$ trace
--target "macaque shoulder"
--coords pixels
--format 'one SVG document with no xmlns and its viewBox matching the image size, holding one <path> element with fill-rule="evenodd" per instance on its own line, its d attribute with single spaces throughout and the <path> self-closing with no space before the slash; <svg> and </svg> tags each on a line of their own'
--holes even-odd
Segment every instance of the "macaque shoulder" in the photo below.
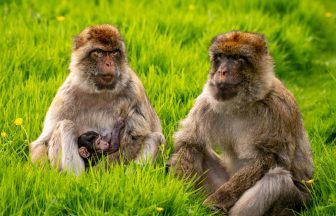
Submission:
<svg viewBox="0 0 336 216">
<path fill-rule="evenodd" d="M 71 119 L 71 115 L 75 114 L 70 111 L 75 109 L 73 108 L 77 105 L 75 101 L 69 92 L 71 88 L 68 85 L 67 80 L 59 89 L 56 94 L 56 95 L 52 101 L 47 113 L 47 118 L 57 118 L 58 120 L 67 119 Z"/>
<path fill-rule="evenodd" d="M 174 135 L 175 143 L 179 143 L 184 142 L 197 145 L 202 145 L 206 143 L 205 137 L 206 129 L 205 131 L 206 126 L 211 119 L 209 116 L 211 112 L 211 106 L 210 104 L 203 95 L 200 95 L 195 101 L 194 105 L 191 109 L 186 118 L 181 121 L 179 125 L 179 129 Z"/>
<path fill-rule="evenodd" d="M 273 87 L 270 92 L 266 95 L 265 99 L 259 104 L 259 109 L 261 104 L 261 110 L 264 114 L 260 113 L 262 117 L 266 120 L 274 122 L 273 123 L 269 123 L 273 125 L 277 126 L 282 129 L 287 128 L 291 130 L 296 129 L 301 123 L 301 115 L 298 106 L 294 97 L 286 88 L 281 82 L 281 81 L 275 78 L 273 83 Z M 276 122 L 278 124 L 274 124 Z"/>
</svg>

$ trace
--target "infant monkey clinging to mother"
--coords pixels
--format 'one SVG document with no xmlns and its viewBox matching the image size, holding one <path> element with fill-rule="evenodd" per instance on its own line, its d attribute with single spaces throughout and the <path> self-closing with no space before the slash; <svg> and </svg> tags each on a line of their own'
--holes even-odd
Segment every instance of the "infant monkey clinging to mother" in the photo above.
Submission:
<svg viewBox="0 0 336 216">
<path fill-rule="evenodd" d="M 102 134 L 100 134 L 94 131 L 88 131 L 82 134 L 78 138 L 78 149 L 79 155 L 84 159 L 85 166 L 90 166 L 88 165 L 94 166 L 103 155 L 107 156 L 108 154 L 112 154 L 118 151 L 120 146 L 120 133 L 123 128 L 124 124 L 123 118 L 119 117 L 116 122 L 112 130 L 104 130 Z"/>
</svg>

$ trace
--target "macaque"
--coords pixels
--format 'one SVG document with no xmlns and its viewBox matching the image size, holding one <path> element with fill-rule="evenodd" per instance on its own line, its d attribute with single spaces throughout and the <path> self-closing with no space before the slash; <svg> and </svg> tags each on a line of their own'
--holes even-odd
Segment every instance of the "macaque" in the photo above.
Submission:
<svg viewBox="0 0 336 216">
<path fill-rule="evenodd" d="M 154 162 L 160 146 L 164 141 L 160 120 L 147 97 L 145 90 L 140 80 L 128 64 L 125 45 L 119 31 L 111 25 L 105 24 L 88 27 L 75 37 L 70 66 L 70 73 L 58 91 L 50 106 L 45 118 L 43 132 L 30 146 L 30 155 L 33 163 L 40 161 L 47 156 L 52 166 L 79 175 L 85 168 L 85 163 L 78 151 L 78 137 L 89 130 L 100 134 L 106 129 L 113 128 L 118 116 L 124 120 L 124 127 L 120 135 L 120 142 L 119 151 L 107 155 L 111 163 L 121 161 L 127 163 L 133 160 L 138 163 Z"/>
<path fill-rule="evenodd" d="M 103 155 L 113 154 L 119 150 L 120 140 L 120 133 L 123 126 L 123 122 L 121 118 L 119 118 L 116 123 L 112 131 L 113 132 L 108 132 L 103 135 L 101 135 L 93 131 L 89 131 L 83 134 L 78 137 L 78 147 L 79 155 L 84 159 L 85 166 L 90 166 L 88 165 L 94 166 L 98 161 L 101 157 Z"/>
<path fill-rule="evenodd" d="M 104 137 L 93 131 L 89 131 L 79 136 L 78 141 L 78 150 L 79 154 L 83 159 L 86 166 L 90 164 L 90 159 L 91 161 L 91 165 L 94 166 L 101 156 L 106 154 L 109 153 L 110 145 L 108 140 L 104 139 Z M 119 149 L 114 149 L 112 153 L 116 152 Z"/>
<path fill-rule="evenodd" d="M 216 36 L 209 49 L 211 67 L 206 84 L 187 117 L 181 122 L 180 127 L 174 135 L 175 150 L 168 163 L 171 169 L 179 176 L 186 178 L 197 175 L 200 179 L 198 185 L 203 187 L 209 196 L 204 203 L 217 209 L 234 216 L 247 215 L 255 216 L 262 215 L 289 215 L 306 204 L 310 198 L 310 180 L 313 176 L 313 165 L 311 148 L 304 127 L 300 111 L 293 96 L 275 76 L 273 72 L 273 62 L 268 50 L 265 37 L 261 34 L 235 31 Z M 212 150 L 215 146 L 223 151 L 223 155 L 219 156 Z"/>
</svg>

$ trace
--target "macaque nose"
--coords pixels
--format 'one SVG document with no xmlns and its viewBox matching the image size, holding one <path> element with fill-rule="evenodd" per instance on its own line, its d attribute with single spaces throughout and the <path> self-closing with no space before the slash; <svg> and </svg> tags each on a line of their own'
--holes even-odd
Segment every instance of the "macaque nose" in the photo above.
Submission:
<svg viewBox="0 0 336 216">
<path fill-rule="evenodd" d="M 225 82 L 226 78 L 227 70 L 220 70 L 217 72 L 216 81 L 217 83 L 221 83 Z"/>
<path fill-rule="evenodd" d="M 106 65 L 107 67 L 111 67 L 112 66 L 112 62 L 107 62 Z"/>
<path fill-rule="evenodd" d="M 226 70 L 223 70 L 219 71 L 221 77 L 226 75 L 227 71 Z"/>
<path fill-rule="evenodd" d="M 113 75 L 113 74 L 115 70 L 115 65 L 113 60 L 110 56 L 106 56 L 101 63 L 101 75 Z"/>
<path fill-rule="evenodd" d="M 114 74 L 116 70 L 116 66 L 112 59 L 108 58 L 105 58 L 101 63 L 99 67 L 100 73 L 99 75 L 108 77 L 108 80 L 104 80 L 107 81 L 111 81 L 113 76 L 114 76 Z"/>
</svg>

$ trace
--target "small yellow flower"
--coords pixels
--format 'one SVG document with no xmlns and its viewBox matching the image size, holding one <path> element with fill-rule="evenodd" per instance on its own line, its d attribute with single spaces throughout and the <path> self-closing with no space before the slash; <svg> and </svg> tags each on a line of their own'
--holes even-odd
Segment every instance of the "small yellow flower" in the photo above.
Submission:
<svg viewBox="0 0 336 216">
<path fill-rule="evenodd" d="M 189 7 L 188 7 L 190 11 L 194 11 L 195 7 L 195 5 L 191 4 L 190 3 Z"/>
<path fill-rule="evenodd" d="M 330 12 L 326 12 L 325 15 L 327 17 L 332 17 L 333 14 Z"/>
<path fill-rule="evenodd" d="M 307 182 L 305 183 L 312 184 L 314 183 L 314 179 L 309 179 L 311 180 L 305 181 Z"/>
<path fill-rule="evenodd" d="M 21 118 L 16 118 L 14 122 L 15 125 L 19 126 L 23 124 L 23 119 Z"/>
<path fill-rule="evenodd" d="M 6 132 L 2 131 L 1 133 L 1 137 L 6 138 L 8 136 Z"/>
<path fill-rule="evenodd" d="M 58 16 L 56 17 L 57 21 L 62 22 L 66 19 L 65 18 L 64 16 Z"/>
<path fill-rule="evenodd" d="M 160 207 L 156 207 L 156 211 L 160 213 L 162 213 L 164 210 L 164 208 Z"/>
</svg>

